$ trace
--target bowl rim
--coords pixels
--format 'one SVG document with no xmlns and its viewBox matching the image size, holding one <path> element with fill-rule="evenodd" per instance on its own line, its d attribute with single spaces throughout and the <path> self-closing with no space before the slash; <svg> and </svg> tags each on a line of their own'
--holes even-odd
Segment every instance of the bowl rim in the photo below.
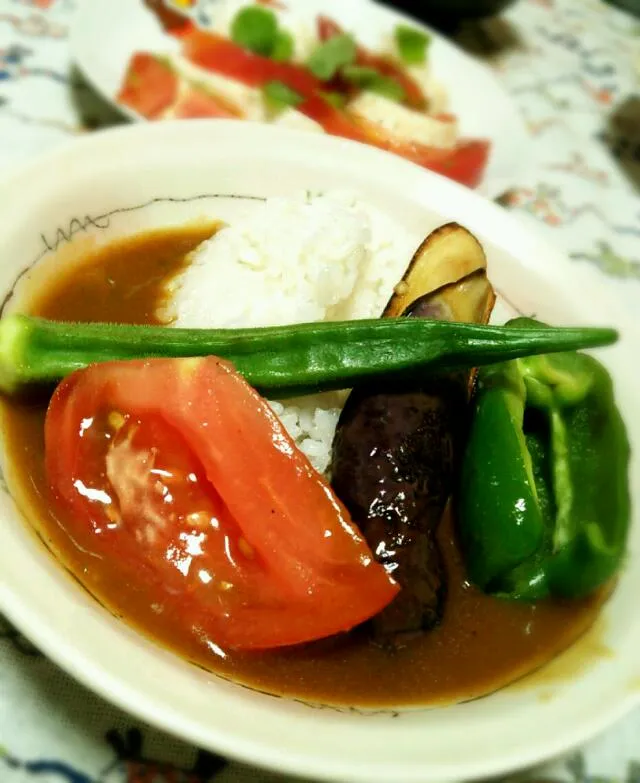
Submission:
<svg viewBox="0 0 640 783">
<path fill-rule="evenodd" d="M 90 689 L 130 713 L 168 732 L 235 759 L 295 775 L 311 775 L 318 779 L 369 782 L 394 780 L 410 782 L 481 778 L 501 774 L 559 755 L 593 736 L 630 710 L 640 699 L 640 692 L 629 691 L 625 698 L 602 705 L 595 715 L 576 715 L 579 720 L 541 747 L 534 742 L 525 752 L 521 748 L 502 753 L 499 758 L 481 764 L 461 756 L 445 768 L 426 768 L 423 762 L 369 764 L 328 758 L 319 751 L 316 757 L 226 733 L 223 727 L 205 727 L 164 702 L 161 696 L 133 688 L 107 667 L 74 647 L 73 640 L 60 635 L 47 625 L 47 619 L 0 576 L 0 610 L 53 661 Z M 233 120 L 195 120 L 185 124 L 181 121 L 124 126 L 90 135 L 63 145 L 10 171 L 0 183 L 0 194 L 14 187 L 29 187 L 29 182 L 44 168 L 60 171 L 72 159 L 100 157 L 101 151 L 131 143 L 153 143 L 154 139 L 167 142 L 179 132 L 182 142 L 192 137 L 194 151 L 200 143 L 230 134 L 248 143 L 268 145 L 275 140 L 304 154 L 320 151 L 334 161 L 348 156 L 350 162 L 387 171 L 396 179 L 402 178 L 414 199 L 420 202 L 420 194 L 432 190 L 429 199 L 434 203 L 433 192 L 440 193 L 445 201 L 455 201 L 459 221 L 483 236 L 485 225 L 492 241 L 514 258 L 519 259 L 518 249 L 525 238 L 530 249 L 526 255 L 545 258 L 545 269 L 553 277 L 553 265 L 568 263 L 566 258 L 501 208 L 454 182 L 379 150 L 342 139 Z M 576 278 L 595 293 L 612 323 L 624 322 L 624 330 L 632 334 L 634 343 L 640 344 L 640 331 L 631 319 L 622 314 L 612 295 L 596 288 L 596 280 L 576 266 Z M 500 232 L 500 242 L 492 236 Z"/>
</svg>

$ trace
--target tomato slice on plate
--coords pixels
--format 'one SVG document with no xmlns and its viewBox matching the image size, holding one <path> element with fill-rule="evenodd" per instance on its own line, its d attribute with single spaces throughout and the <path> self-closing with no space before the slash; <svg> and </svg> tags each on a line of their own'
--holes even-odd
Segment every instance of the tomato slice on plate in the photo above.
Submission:
<svg viewBox="0 0 640 783">
<path fill-rule="evenodd" d="M 361 535 L 328 484 L 299 451 L 265 401 L 225 361 L 210 357 L 103 363 L 74 373 L 57 387 L 47 413 L 45 431 L 47 473 L 63 525 L 76 544 L 108 562 L 112 560 L 136 590 L 144 593 L 151 605 L 181 607 L 178 615 L 186 631 L 233 649 L 262 649 L 300 643 L 346 631 L 376 614 L 393 599 L 399 588 L 373 557 Z"/>
<path fill-rule="evenodd" d="M 175 102 L 166 115 L 178 119 L 192 119 L 213 118 L 240 119 L 244 117 L 237 108 L 220 97 L 214 95 L 208 91 L 184 84 Z"/>
<path fill-rule="evenodd" d="M 161 58 L 151 53 L 137 52 L 130 60 L 122 87 L 117 97 L 118 101 L 134 110 L 147 119 L 157 120 L 169 117 L 182 119 L 193 118 L 239 118 L 243 115 L 236 107 L 222 97 L 196 84 L 191 84 L 177 73 Z"/>
<path fill-rule="evenodd" d="M 183 54 L 192 63 L 202 68 L 236 80 L 251 87 L 259 88 L 271 81 L 282 82 L 300 95 L 304 100 L 295 108 L 302 113 L 319 123 L 327 133 L 367 143 L 366 134 L 341 111 L 321 96 L 328 87 L 305 68 L 296 64 L 278 62 L 250 52 L 230 40 L 218 35 L 200 30 L 194 30 L 183 38 Z"/>
<path fill-rule="evenodd" d="M 420 165 L 473 188 L 479 185 L 488 161 L 490 145 L 486 140 L 480 139 L 462 140 L 452 149 L 442 149 L 421 144 L 399 143 L 389 136 L 379 127 L 357 120 L 361 132 L 365 134 L 367 143 L 397 154 Z M 356 61 L 358 65 L 374 68 L 382 75 L 396 80 L 404 89 L 406 97 L 405 103 L 408 107 L 418 111 L 424 111 L 427 107 L 426 98 L 421 87 L 406 69 L 389 57 L 375 54 L 359 44 L 356 49 Z M 345 32 L 343 28 L 331 18 L 322 15 L 318 17 L 317 27 L 319 40 L 326 41 Z M 437 118 L 444 122 L 456 120 L 453 115 L 442 114 Z"/>
<path fill-rule="evenodd" d="M 174 103 L 178 94 L 179 84 L 179 79 L 172 69 L 159 58 L 149 53 L 139 52 L 134 54 L 129 62 L 123 84 L 117 96 L 118 101 L 134 110 L 147 119 L 156 119 Z"/>
<path fill-rule="evenodd" d="M 231 40 L 217 34 L 194 28 L 188 35 L 182 37 L 183 55 L 194 64 L 254 87 L 259 87 L 270 81 L 281 81 L 304 97 L 310 97 L 320 90 L 324 89 L 324 84 L 305 68 L 291 63 L 279 62 L 252 52 L 242 47 Z"/>
<path fill-rule="evenodd" d="M 370 144 L 398 155 L 423 167 L 436 172 L 474 189 L 480 184 L 489 159 L 490 143 L 482 139 L 459 140 L 453 148 L 440 148 L 407 141 L 399 141 L 390 136 L 378 125 L 362 118 L 351 115 L 354 123 L 358 125 Z"/>
<path fill-rule="evenodd" d="M 192 27 L 181 35 L 184 56 L 195 65 L 258 89 L 271 81 L 280 81 L 298 93 L 304 100 L 295 108 L 320 124 L 326 133 L 379 147 L 471 187 L 476 187 L 481 181 L 489 154 L 489 143 L 483 140 L 462 141 L 451 151 L 418 144 L 397 142 L 380 127 L 353 117 L 346 111 L 335 106 L 322 96 L 331 87 L 317 79 L 309 70 L 297 64 L 277 62 L 253 53 L 224 37 Z M 173 112 L 174 116 L 188 117 L 205 116 L 238 116 L 237 110 L 215 96 L 203 93 L 193 84 L 191 91 L 186 91 L 168 66 L 147 55 L 134 55 L 128 78 L 118 98 L 144 116 L 156 119 Z M 359 62 L 372 64 L 391 76 L 383 57 L 374 63 L 375 56 L 360 48 L 358 52 Z M 324 17 L 319 24 L 321 35 L 330 37 L 342 28 Z M 420 90 L 411 100 L 423 100 Z M 403 82 L 408 95 L 412 95 L 409 85 Z M 401 68 L 390 63 L 401 73 Z"/>
<path fill-rule="evenodd" d="M 385 148 L 422 166 L 445 176 L 471 188 L 476 188 L 482 180 L 488 162 L 490 146 L 488 141 L 480 139 L 462 139 L 451 149 L 442 149 L 420 145 L 389 143 Z"/>
</svg>

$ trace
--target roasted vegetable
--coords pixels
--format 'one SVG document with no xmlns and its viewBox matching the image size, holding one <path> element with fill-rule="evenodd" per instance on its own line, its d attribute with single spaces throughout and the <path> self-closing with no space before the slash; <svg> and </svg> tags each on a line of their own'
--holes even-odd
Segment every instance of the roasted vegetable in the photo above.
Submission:
<svg viewBox="0 0 640 783">
<path fill-rule="evenodd" d="M 465 431 L 470 375 L 469 371 L 451 374 L 421 375 L 397 385 L 364 384 L 353 390 L 340 417 L 333 449 L 332 472 L 333 487 L 350 512 L 376 556 L 403 588 L 393 602 L 371 621 L 375 637 L 381 644 L 397 645 L 408 635 L 433 626 L 440 620 L 446 584 L 435 535 L 453 487 L 454 473 Z M 452 223 L 431 234 L 418 250 L 404 278 L 385 311 L 386 318 L 404 314 L 411 319 L 438 319 L 432 323 L 451 321 L 488 321 L 495 298 L 486 276 L 486 260 L 481 246 L 468 231 Z"/>
<path fill-rule="evenodd" d="M 610 344 L 618 338 L 612 329 L 510 329 L 404 319 L 317 323 L 258 329 L 190 329 L 114 324 L 56 322 L 22 315 L 11 315 L 0 320 L 0 392 L 11 393 L 26 385 L 58 381 L 75 370 L 97 362 L 156 357 L 189 357 L 213 355 L 232 361 L 239 372 L 260 391 L 283 397 L 324 390 L 350 388 L 355 382 L 431 369 L 464 368 L 539 353 Z"/>
<path fill-rule="evenodd" d="M 459 527 L 469 575 L 484 591 L 515 599 L 534 600 L 549 596 L 580 597 L 587 595 L 614 576 L 624 557 L 629 523 L 628 444 L 624 424 L 615 404 L 612 382 L 605 368 L 592 357 L 575 352 L 508 362 L 481 370 L 472 428 L 463 464 L 459 505 Z M 513 327 L 538 329 L 542 324 L 528 319 L 512 320 Z"/>
</svg>

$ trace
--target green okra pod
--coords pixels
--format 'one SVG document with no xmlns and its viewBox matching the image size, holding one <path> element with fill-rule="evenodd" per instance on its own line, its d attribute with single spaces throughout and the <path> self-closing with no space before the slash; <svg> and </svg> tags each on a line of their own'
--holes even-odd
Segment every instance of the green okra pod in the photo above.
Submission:
<svg viewBox="0 0 640 783">
<path fill-rule="evenodd" d="M 616 330 L 597 328 L 513 328 L 417 319 L 395 318 L 341 322 L 327 322 L 252 329 L 185 329 L 136 325 L 60 322 L 16 314 L 0 319 L 0 392 L 12 393 L 32 384 L 54 383 L 76 370 L 97 362 L 158 357 L 188 357 L 215 355 L 233 362 L 239 372 L 262 393 L 286 397 L 304 393 L 349 388 L 357 382 L 397 377 L 403 374 L 469 368 L 537 354 L 609 345 L 617 340 Z"/>
</svg>

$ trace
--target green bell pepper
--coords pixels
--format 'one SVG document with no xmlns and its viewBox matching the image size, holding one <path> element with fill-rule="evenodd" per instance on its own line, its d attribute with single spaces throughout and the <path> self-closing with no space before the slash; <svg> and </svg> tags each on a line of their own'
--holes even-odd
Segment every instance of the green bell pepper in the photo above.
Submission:
<svg viewBox="0 0 640 783">
<path fill-rule="evenodd" d="M 621 566 L 625 554 L 630 512 L 628 469 L 630 450 L 623 421 L 615 403 L 613 385 L 605 368 L 591 356 L 573 352 L 522 358 L 482 368 L 479 373 L 475 408 L 462 468 L 459 498 L 459 532 L 470 579 L 485 592 L 512 599 L 537 600 L 551 596 L 584 597 L 612 578 Z M 518 318 L 508 326 L 539 328 L 544 325 L 531 319 Z"/>
</svg>

